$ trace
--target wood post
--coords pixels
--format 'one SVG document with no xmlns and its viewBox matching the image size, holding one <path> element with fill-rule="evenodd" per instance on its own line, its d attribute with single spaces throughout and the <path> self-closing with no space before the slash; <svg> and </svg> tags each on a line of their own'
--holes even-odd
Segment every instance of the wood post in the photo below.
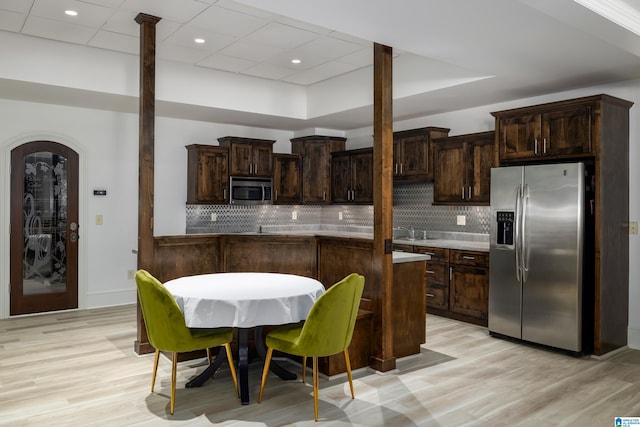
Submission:
<svg viewBox="0 0 640 427">
<path fill-rule="evenodd" d="M 154 171 L 154 136 L 155 114 L 155 62 L 156 24 L 162 18 L 140 13 L 134 19 L 140 26 L 140 78 L 139 101 L 139 180 L 138 223 L 138 268 L 151 269 L 153 265 L 153 237 Z M 139 303 L 138 302 L 137 329 L 137 339 L 133 346 L 137 354 L 150 353 L 154 349 L 150 346 Z"/>
<path fill-rule="evenodd" d="M 379 285 L 379 300 L 374 302 L 378 307 L 379 318 L 374 319 L 374 331 L 380 331 L 373 336 L 371 366 L 375 369 L 383 372 L 395 369 L 396 365 L 393 349 L 393 269 L 392 246 L 393 224 L 392 220 L 393 178 L 393 125 L 392 102 L 392 48 L 374 42 L 374 177 L 373 181 L 374 195 L 374 238 L 373 267 L 375 280 Z"/>
</svg>

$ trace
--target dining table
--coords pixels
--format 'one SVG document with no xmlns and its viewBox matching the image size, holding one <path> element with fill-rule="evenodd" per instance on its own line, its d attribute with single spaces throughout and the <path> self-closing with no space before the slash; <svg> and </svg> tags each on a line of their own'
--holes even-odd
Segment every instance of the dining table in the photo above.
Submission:
<svg viewBox="0 0 640 427">
<path fill-rule="evenodd" d="M 253 328 L 256 351 L 263 359 L 266 352 L 262 334 L 262 326 L 296 323 L 305 320 L 313 304 L 325 291 L 323 284 L 317 280 L 309 277 L 280 273 L 246 272 L 230 272 L 186 276 L 167 281 L 164 285 L 174 297 L 184 316 L 187 328 L 215 328 L 228 327 L 237 328 L 238 346 L 238 362 L 240 397 L 242 404 L 249 404 L 248 365 L 249 361 L 248 332 Z M 226 352 L 220 351 L 214 362 L 195 378 L 186 383 L 186 387 L 199 387 L 211 378 L 226 358 Z M 277 364 L 271 363 L 271 370 L 283 379 L 296 379 L 296 375 Z"/>
</svg>

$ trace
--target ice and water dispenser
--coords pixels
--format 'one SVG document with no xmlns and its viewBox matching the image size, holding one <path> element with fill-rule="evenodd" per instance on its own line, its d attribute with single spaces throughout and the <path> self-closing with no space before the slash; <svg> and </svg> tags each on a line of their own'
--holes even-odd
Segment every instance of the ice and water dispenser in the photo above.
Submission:
<svg viewBox="0 0 640 427">
<path fill-rule="evenodd" d="M 496 243 L 500 245 L 507 245 L 512 246 L 514 243 L 514 232 L 515 212 L 511 211 L 497 211 L 496 214 L 497 228 L 496 239 Z"/>
</svg>

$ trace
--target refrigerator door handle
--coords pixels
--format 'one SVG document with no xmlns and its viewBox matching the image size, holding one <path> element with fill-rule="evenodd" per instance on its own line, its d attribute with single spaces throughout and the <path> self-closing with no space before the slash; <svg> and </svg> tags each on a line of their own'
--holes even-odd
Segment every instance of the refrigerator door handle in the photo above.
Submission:
<svg viewBox="0 0 640 427">
<path fill-rule="evenodd" d="M 516 223 L 514 229 L 515 237 L 514 235 L 515 249 L 516 278 L 519 284 L 521 281 L 521 262 L 520 260 L 521 256 L 520 249 L 521 251 L 520 236 L 520 222 L 521 200 L 521 195 L 522 191 L 521 185 L 518 185 L 516 194 L 515 207 L 515 217 Z"/>
<path fill-rule="evenodd" d="M 528 260 L 529 252 L 528 243 L 526 237 L 526 217 L 528 206 L 529 192 L 529 188 L 526 183 L 523 190 L 522 199 L 522 241 L 522 279 L 523 283 L 526 282 L 529 269 L 528 264 Z"/>
</svg>

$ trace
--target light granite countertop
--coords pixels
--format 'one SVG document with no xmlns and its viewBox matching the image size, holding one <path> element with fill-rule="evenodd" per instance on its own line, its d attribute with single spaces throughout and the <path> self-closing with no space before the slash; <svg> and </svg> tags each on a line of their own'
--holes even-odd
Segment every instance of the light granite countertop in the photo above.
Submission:
<svg viewBox="0 0 640 427">
<path fill-rule="evenodd" d="M 464 250 L 469 250 L 485 252 L 489 252 L 489 239 L 488 235 L 473 233 L 434 232 L 429 234 L 427 239 L 418 239 L 412 240 L 405 238 L 394 238 L 392 243 L 400 245 L 409 245 Z M 373 239 L 373 235 L 372 231 L 357 229 L 354 231 L 347 229 L 296 229 L 288 228 L 274 228 L 264 229 L 262 234 L 300 235 L 313 236 L 339 237 L 348 238 Z"/>
</svg>

